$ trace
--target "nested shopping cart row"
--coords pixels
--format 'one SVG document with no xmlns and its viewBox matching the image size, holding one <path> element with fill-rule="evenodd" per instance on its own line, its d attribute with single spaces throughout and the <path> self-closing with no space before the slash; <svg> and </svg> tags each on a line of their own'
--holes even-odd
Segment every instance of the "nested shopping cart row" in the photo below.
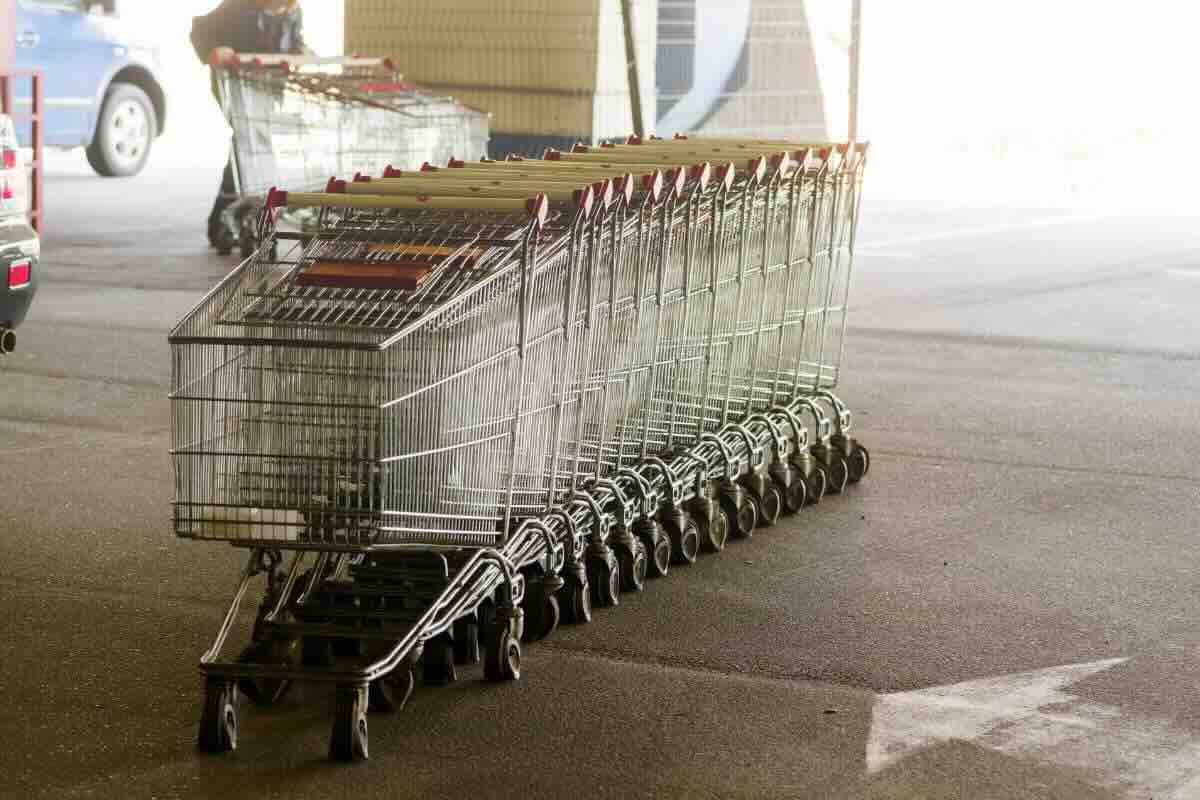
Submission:
<svg viewBox="0 0 1200 800">
<path fill-rule="evenodd" d="M 253 550 L 243 585 L 260 571 L 270 578 L 252 647 L 236 665 L 217 659 L 236 613 L 236 601 L 205 664 L 210 683 L 201 740 L 218 750 L 228 743 L 227 700 L 236 677 L 261 699 L 292 678 L 325 678 L 341 685 L 332 751 L 343 758 L 365 755 L 365 705 L 396 706 L 417 655 L 439 675 L 466 659 L 484 627 L 491 676 L 514 677 L 522 632 L 541 637 L 558 623 L 560 589 L 571 620 L 588 618 L 592 601 L 614 605 L 618 593 L 712 548 L 862 477 L 869 457 L 847 434 L 850 413 L 828 391 L 838 380 L 865 147 L 674 139 L 547 154 L 545 159 L 450 164 L 331 182 L 322 193 L 272 192 L 262 220 L 265 243 L 172 332 L 176 532 L 185 537 L 228 541 Z M 282 207 L 319 209 L 316 229 L 303 235 L 275 231 L 270 221 Z M 348 667 L 325 650 L 331 642 L 351 642 Z M 282 552 L 295 552 L 285 571 Z"/>
<path fill-rule="evenodd" d="M 240 199 L 226 210 L 227 229 L 239 236 L 216 244 L 225 253 L 240 243 L 243 256 L 249 256 L 258 246 L 252 217 L 270 188 L 277 185 L 300 189 L 320 188 L 331 174 L 341 174 L 357 169 L 381 171 L 385 165 L 417 166 L 427 160 L 443 161 L 451 157 L 479 157 L 485 153 L 489 136 L 488 114 L 405 81 L 390 60 L 375 58 L 322 58 L 291 55 L 240 54 L 214 67 L 214 89 L 233 132 L 232 164 L 235 188 Z"/>
</svg>

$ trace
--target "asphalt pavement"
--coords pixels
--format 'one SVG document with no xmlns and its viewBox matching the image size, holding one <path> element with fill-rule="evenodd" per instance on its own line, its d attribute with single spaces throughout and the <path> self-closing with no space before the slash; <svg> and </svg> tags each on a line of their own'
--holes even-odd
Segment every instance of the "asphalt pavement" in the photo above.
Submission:
<svg viewBox="0 0 1200 800">
<path fill-rule="evenodd" d="M 235 263 L 206 250 L 202 226 L 219 173 L 220 153 L 157 164 L 135 180 L 93 178 L 79 155 L 51 157 L 42 288 L 13 355 L 0 362 L 0 667 L 0 798 L 319 797 L 1200 798 L 1199 620 L 1200 374 L 1200 227 L 1180 210 L 906 205 L 894 195 L 865 200 L 841 393 L 856 413 L 856 435 L 872 449 L 873 471 L 859 487 L 672 574 L 583 627 L 567 627 L 527 650 L 521 682 L 495 687 L 474 667 L 449 688 L 421 689 L 400 716 L 371 716 L 371 761 L 348 767 L 325 759 L 333 700 L 324 689 L 301 687 L 276 709 L 242 708 L 241 746 L 227 757 L 200 756 L 193 747 L 202 689 L 196 663 L 218 627 L 242 558 L 233 548 L 175 540 L 171 530 L 167 330 Z"/>
</svg>

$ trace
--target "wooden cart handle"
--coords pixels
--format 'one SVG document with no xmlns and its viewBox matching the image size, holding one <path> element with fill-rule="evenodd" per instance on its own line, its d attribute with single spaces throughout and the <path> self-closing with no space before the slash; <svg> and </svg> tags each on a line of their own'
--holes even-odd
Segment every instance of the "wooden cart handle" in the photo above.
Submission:
<svg viewBox="0 0 1200 800">
<path fill-rule="evenodd" d="M 398 196 L 360 195 L 337 192 L 289 192 L 272 188 L 268 194 L 266 205 L 268 209 L 283 207 L 293 208 L 320 207 L 371 209 L 430 209 L 508 212 L 524 212 L 544 223 L 548 212 L 548 201 L 544 193 L 524 198 L 494 198 L 416 195 L 412 196 Z"/>
</svg>

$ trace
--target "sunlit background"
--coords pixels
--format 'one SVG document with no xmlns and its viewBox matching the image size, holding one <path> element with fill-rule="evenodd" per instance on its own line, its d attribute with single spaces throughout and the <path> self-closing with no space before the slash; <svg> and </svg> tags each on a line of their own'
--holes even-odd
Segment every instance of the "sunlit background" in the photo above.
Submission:
<svg viewBox="0 0 1200 800">
<path fill-rule="evenodd" d="M 1200 7 L 1177 0 L 1143 0 L 1139 3 L 1068 0 L 863 0 L 862 133 L 874 143 L 871 196 L 953 204 L 1020 204 L 1040 206 L 1149 205 L 1190 201 L 1198 163 L 1194 145 L 1200 135 L 1195 83 L 1200 74 Z M 163 46 L 172 101 L 172 125 L 157 158 L 184 159 L 209 140 L 226 140 L 227 132 L 208 91 L 207 76 L 187 43 L 191 17 L 214 8 L 216 0 L 122 0 L 123 16 Z M 815 43 L 828 92 L 839 95 L 846 84 L 845 56 L 849 43 L 849 0 L 810 0 L 810 14 L 834 31 Z M 305 9 L 309 42 L 322 56 L 341 53 L 343 35 L 342 3 L 331 0 L 306 0 Z M 845 107 L 843 96 L 828 99 L 830 114 L 840 119 Z M 845 25 L 838 31 L 837 16 L 843 12 Z M 404 53 L 388 53 L 397 59 L 403 68 Z"/>
</svg>

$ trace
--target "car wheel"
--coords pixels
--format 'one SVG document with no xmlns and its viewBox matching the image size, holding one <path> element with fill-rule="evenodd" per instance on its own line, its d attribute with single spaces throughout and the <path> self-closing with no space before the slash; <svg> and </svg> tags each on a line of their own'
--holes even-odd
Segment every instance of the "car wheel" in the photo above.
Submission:
<svg viewBox="0 0 1200 800">
<path fill-rule="evenodd" d="M 88 161 L 99 175 L 107 177 L 123 177 L 135 175 L 141 171 L 147 160 L 158 129 L 156 115 L 150 99 L 142 89 L 130 83 L 115 82 L 110 87 L 106 95 L 93 141 L 86 150 Z"/>
</svg>

